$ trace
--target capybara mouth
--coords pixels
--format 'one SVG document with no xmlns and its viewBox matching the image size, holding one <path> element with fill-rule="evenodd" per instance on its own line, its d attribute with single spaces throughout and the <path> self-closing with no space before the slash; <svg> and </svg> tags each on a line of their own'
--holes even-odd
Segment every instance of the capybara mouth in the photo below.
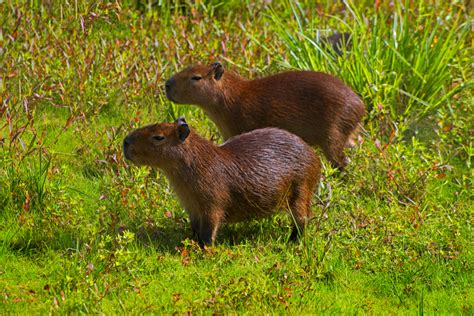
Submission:
<svg viewBox="0 0 474 316">
<path fill-rule="evenodd" d="M 168 100 L 173 101 L 171 102 L 175 102 L 175 101 L 172 97 L 170 92 L 167 87 L 166 89 L 165 87 L 165 94 Z"/>
<path fill-rule="evenodd" d="M 123 152 L 125 160 L 134 165 L 139 166 L 147 165 L 148 164 L 142 162 L 139 156 L 127 147 L 128 146 L 124 144 Z"/>
<path fill-rule="evenodd" d="M 132 161 L 132 156 L 130 154 L 129 150 L 127 150 L 124 144 L 123 152 L 125 159 L 129 161 Z"/>
<path fill-rule="evenodd" d="M 125 160 L 132 164 L 138 166 L 140 166 L 145 165 L 140 162 L 140 161 L 133 157 L 130 150 L 125 150 L 123 151 Z"/>
</svg>

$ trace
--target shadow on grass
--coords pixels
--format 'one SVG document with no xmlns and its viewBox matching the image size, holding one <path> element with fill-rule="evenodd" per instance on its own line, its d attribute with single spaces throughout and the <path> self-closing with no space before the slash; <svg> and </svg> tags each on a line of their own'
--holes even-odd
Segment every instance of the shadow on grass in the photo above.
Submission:
<svg viewBox="0 0 474 316">
<path fill-rule="evenodd" d="M 17 238 L 5 238 L 0 240 L 0 244 L 3 249 L 7 249 L 15 253 L 29 257 L 32 257 L 47 250 L 60 251 L 77 251 L 77 246 L 83 244 L 88 241 L 80 240 L 75 232 L 60 232 L 53 237 L 49 237 L 29 234 L 21 236 Z"/>
<path fill-rule="evenodd" d="M 287 241 L 292 229 L 283 220 L 277 219 L 278 224 L 275 224 L 275 219 L 269 218 L 268 219 L 258 220 L 236 224 L 224 224 L 221 228 L 217 236 L 215 244 L 220 245 L 235 246 L 253 243 L 263 240 L 273 241 L 278 240 Z M 193 239 L 191 228 L 187 220 L 181 219 L 179 223 L 168 223 L 164 225 L 154 226 L 142 225 L 135 230 L 137 240 L 141 245 L 153 247 L 159 251 L 168 252 L 176 252 L 176 248 L 182 246 L 184 240 L 189 239 Z"/>
<path fill-rule="evenodd" d="M 47 250 L 73 252 L 79 251 L 84 247 L 92 246 L 92 252 L 94 252 L 95 245 L 100 240 L 100 236 L 109 235 L 114 236 L 127 230 L 135 234 L 135 240 L 142 247 L 153 247 L 156 251 L 164 253 L 176 253 L 178 247 L 182 247 L 185 239 L 193 239 L 191 228 L 187 219 L 181 217 L 164 222 L 151 222 L 145 223 L 139 222 L 116 226 L 112 229 L 105 229 L 92 236 L 84 236 L 75 230 L 55 231 L 53 235 L 47 236 L 38 232 L 31 232 L 9 237 L 4 236 L 0 240 L 0 246 L 13 252 L 26 256 L 34 256 Z M 260 242 L 278 241 L 282 243 L 287 243 L 291 230 L 289 223 L 284 216 L 275 217 L 236 224 L 223 224 L 219 232 L 214 245 L 224 245 L 230 247 L 249 244 L 253 245 Z"/>
</svg>

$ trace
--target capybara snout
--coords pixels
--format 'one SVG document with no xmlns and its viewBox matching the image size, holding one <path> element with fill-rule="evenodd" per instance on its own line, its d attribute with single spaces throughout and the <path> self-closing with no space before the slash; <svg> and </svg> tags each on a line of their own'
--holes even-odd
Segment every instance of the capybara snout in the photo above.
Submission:
<svg viewBox="0 0 474 316">
<path fill-rule="evenodd" d="M 173 100 L 172 97 L 172 89 L 174 85 L 175 80 L 174 77 L 172 77 L 166 81 L 165 85 L 165 89 L 166 95 L 168 99 Z"/>
<path fill-rule="evenodd" d="M 188 67 L 183 71 L 171 77 L 165 84 L 165 89 L 167 98 L 176 103 L 195 103 L 195 101 L 202 102 L 216 102 L 219 95 L 215 94 L 216 89 L 215 85 L 220 85 L 219 81 L 224 73 L 224 69 L 220 63 L 215 63 L 209 66 L 202 66 Z"/>
<path fill-rule="evenodd" d="M 131 157 L 129 151 L 129 147 L 132 140 L 131 141 L 131 137 L 128 136 L 124 138 L 123 145 L 123 149 L 124 155 L 126 159 L 131 160 Z"/>
<path fill-rule="evenodd" d="M 287 210 L 296 222 L 291 236 L 294 240 L 312 216 L 310 207 L 312 194 L 320 178 L 320 162 L 311 147 L 298 137 L 286 131 L 275 128 L 258 129 L 232 138 L 219 146 L 201 137 L 190 129 L 183 117 L 174 122 L 151 125 L 140 128 L 129 134 L 123 141 L 124 156 L 136 164 L 152 166 L 162 170 L 190 217 L 192 229 L 201 245 L 212 244 L 221 225 L 225 223 L 233 223 L 268 216 L 280 210 Z"/>
</svg>

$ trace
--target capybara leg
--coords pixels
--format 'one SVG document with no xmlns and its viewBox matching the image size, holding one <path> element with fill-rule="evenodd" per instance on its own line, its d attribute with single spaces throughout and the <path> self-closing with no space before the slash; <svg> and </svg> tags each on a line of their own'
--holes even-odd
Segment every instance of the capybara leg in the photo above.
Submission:
<svg viewBox="0 0 474 316">
<path fill-rule="evenodd" d="M 290 240 L 293 241 L 297 241 L 299 237 L 302 233 L 303 232 L 301 228 L 295 225 L 296 226 L 293 226 L 292 232 L 290 236 Z"/>
<path fill-rule="evenodd" d="M 299 220 L 295 218 L 296 222 L 293 227 L 292 232 L 290 236 L 290 240 L 293 241 L 295 241 L 302 235 L 307 224 L 311 218 L 312 217 L 301 217 L 300 220 Z"/>
<path fill-rule="evenodd" d="M 199 240 L 200 226 L 200 219 L 197 217 L 190 217 L 191 222 L 191 226 L 193 235 L 193 237 L 195 240 Z"/>
<path fill-rule="evenodd" d="M 295 241 L 303 232 L 307 224 L 313 216 L 312 212 L 310 208 L 311 200 L 313 189 L 308 186 L 295 187 L 295 191 L 289 205 L 290 209 L 290 213 L 294 221 L 294 226 L 289 240 Z"/>
<path fill-rule="evenodd" d="M 220 221 L 216 218 L 218 216 L 208 217 L 210 216 L 206 216 L 202 218 L 201 219 L 199 233 L 199 238 L 198 240 L 201 247 L 212 245 L 216 237 L 218 228 L 219 228 Z M 215 215 L 217 214 L 212 214 Z"/>
</svg>

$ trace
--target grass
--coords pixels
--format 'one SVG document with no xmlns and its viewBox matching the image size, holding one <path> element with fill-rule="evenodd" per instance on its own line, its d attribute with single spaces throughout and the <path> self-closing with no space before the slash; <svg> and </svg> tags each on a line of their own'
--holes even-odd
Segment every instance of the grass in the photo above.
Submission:
<svg viewBox="0 0 474 316">
<path fill-rule="evenodd" d="M 146 312 L 169 313 L 268 313 L 473 314 L 472 179 L 472 47 L 469 36 L 470 12 L 462 1 L 442 2 L 393 1 L 323 2 L 206 1 L 174 3 L 165 1 L 83 2 L 1 1 L 0 5 L 0 274 L 1 311 L 5 313 L 133 313 Z M 187 216 L 160 172 L 128 165 L 122 158 L 121 141 L 131 129 L 152 122 L 170 121 L 181 115 L 204 136 L 220 141 L 216 126 L 196 107 L 172 105 L 163 95 L 163 82 L 173 73 L 191 63 L 217 61 L 247 77 L 261 76 L 289 68 L 322 70 L 337 75 L 361 95 L 367 105 L 362 144 L 348 153 L 352 161 L 344 178 L 329 167 L 326 160 L 322 182 L 314 196 L 313 207 L 316 217 L 300 242 L 287 243 L 292 221 L 284 214 L 269 219 L 223 227 L 216 246 L 202 251 L 191 238 Z M 326 48 L 323 38 L 335 30 L 352 33 L 352 44 L 339 55 Z"/>
</svg>

